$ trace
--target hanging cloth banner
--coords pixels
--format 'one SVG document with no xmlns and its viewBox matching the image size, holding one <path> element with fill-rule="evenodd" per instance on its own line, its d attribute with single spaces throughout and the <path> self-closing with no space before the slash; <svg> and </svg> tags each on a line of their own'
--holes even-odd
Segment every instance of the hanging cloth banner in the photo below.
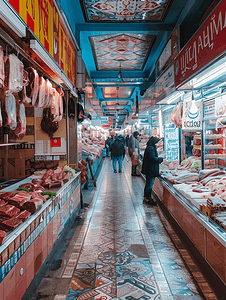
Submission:
<svg viewBox="0 0 226 300">
<path fill-rule="evenodd" d="M 184 101 L 183 106 L 182 128 L 182 130 L 191 130 L 195 131 L 202 130 L 203 109 L 203 102 L 201 101 L 190 100 L 188 101 Z"/>
</svg>

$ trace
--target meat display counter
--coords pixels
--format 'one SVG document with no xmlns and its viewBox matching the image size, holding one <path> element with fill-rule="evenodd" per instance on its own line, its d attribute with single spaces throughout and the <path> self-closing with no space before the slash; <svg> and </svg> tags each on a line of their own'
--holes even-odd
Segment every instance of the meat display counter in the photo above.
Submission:
<svg viewBox="0 0 226 300">
<path fill-rule="evenodd" d="M 0 247 L 1 262 L 0 275 L 0 282 L 2 282 L 3 286 L 9 284 L 9 280 L 13 275 L 14 281 L 16 272 L 20 272 L 20 275 L 13 284 L 15 292 L 18 287 L 22 296 L 41 267 L 52 249 L 56 241 L 60 241 L 65 228 L 72 222 L 75 220 L 81 209 L 80 194 L 81 190 L 80 185 L 80 172 L 78 172 L 60 188 L 55 188 L 47 189 L 46 191 L 56 192 L 56 196 L 52 199 L 47 200 L 40 209 L 33 214 L 24 222 L 11 232 L 7 233 L 6 239 Z M 41 178 L 37 176 L 33 175 L 21 181 L 7 187 L 3 191 L 7 192 L 16 190 L 22 184 L 31 183 L 33 179 Z M 22 280 L 23 284 L 21 285 Z"/>
<path fill-rule="evenodd" d="M 159 205 L 161 209 L 177 230 L 177 232 L 182 232 L 182 237 L 187 243 L 189 249 L 205 270 L 207 275 L 211 282 L 218 290 L 221 297 L 226 296 L 226 231 L 207 216 L 191 201 L 187 199 L 172 186 L 167 180 L 161 176 L 156 178 L 154 183 L 153 190 L 159 200 Z"/>
</svg>

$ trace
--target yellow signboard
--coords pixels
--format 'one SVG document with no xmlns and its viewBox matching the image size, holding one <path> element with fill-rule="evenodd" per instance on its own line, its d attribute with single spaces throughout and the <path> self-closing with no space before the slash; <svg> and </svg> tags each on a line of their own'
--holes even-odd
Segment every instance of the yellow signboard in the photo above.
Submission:
<svg viewBox="0 0 226 300">
<path fill-rule="evenodd" d="M 74 85 L 76 86 L 76 49 L 69 34 L 68 33 L 63 23 L 58 9 L 52 0 L 8 0 L 11 5 L 17 12 L 27 25 L 30 29 L 40 41 L 45 48 L 59 65 Z"/>
</svg>

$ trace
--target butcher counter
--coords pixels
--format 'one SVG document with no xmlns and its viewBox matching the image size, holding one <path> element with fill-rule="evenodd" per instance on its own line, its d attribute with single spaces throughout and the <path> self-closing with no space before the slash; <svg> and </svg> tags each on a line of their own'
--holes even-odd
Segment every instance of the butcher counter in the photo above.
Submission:
<svg viewBox="0 0 226 300">
<path fill-rule="evenodd" d="M 32 215 L 23 223 L 13 231 L 7 234 L 6 240 L 0 247 L 1 260 L 0 277 L 0 300 L 6 300 L 10 295 L 10 299 L 21 299 L 27 289 L 37 273 L 40 269 L 57 240 L 59 241 L 63 235 L 64 229 L 72 222 L 73 222 L 80 212 L 81 208 L 80 193 L 81 193 L 80 180 L 80 172 L 79 172 L 60 188 L 51 189 L 52 192 L 56 192 L 56 196 L 52 200 L 50 199 L 43 204 L 42 208 Z M 21 184 L 30 182 L 38 176 L 33 175 L 25 179 L 4 189 L 4 191 L 12 191 L 18 188 Z"/>
<path fill-rule="evenodd" d="M 226 231 L 219 226 L 182 195 L 166 180 L 161 176 L 156 178 L 153 186 L 153 190 L 159 201 L 159 206 L 178 234 L 180 238 L 184 241 L 187 246 L 187 248 L 192 255 L 198 262 L 201 268 L 206 275 L 210 282 L 220 293 L 221 297 L 226 296 Z"/>
</svg>

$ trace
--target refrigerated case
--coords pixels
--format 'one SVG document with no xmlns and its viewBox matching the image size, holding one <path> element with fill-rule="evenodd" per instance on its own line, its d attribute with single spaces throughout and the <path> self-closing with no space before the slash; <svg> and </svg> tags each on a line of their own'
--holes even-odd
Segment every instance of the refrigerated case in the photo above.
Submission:
<svg viewBox="0 0 226 300">
<path fill-rule="evenodd" d="M 217 126 L 217 117 L 205 120 L 204 119 L 203 126 L 203 158 L 205 162 L 205 168 L 213 168 L 217 167 L 220 168 L 224 168 L 225 166 L 226 155 L 225 154 L 225 126 L 224 128 L 222 124 Z"/>
</svg>

